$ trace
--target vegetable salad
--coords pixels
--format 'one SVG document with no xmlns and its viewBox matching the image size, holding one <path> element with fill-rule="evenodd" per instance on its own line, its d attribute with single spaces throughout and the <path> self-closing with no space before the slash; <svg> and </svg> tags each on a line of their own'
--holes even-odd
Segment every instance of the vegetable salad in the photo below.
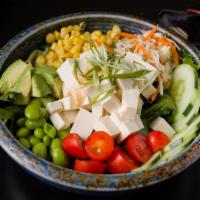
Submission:
<svg viewBox="0 0 200 200">
<path fill-rule="evenodd" d="M 87 25 L 83 22 L 79 25 L 71 25 L 47 34 L 45 38 L 46 42 L 28 56 L 26 61 L 18 60 L 11 64 L 3 73 L 0 80 L 0 99 L 1 103 L 0 114 L 1 118 L 15 135 L 23 146 L 33 151 L 36 155 L 61 166 L 71 168 L 77 171 L 96 174 L 109 173 L 114 174 L 145 170 L 158 166 L 173 159 L 188 146 L 198 134 L 200 120 L 199 109 L 200 105 L 199 80 L 198 73 L 199 65 L 195 64 L 191 56 L 182 50 L 165 34 L 158 32 L 158 26 L 154 26 L 151 30 L 145 30 L 140 34 L 128 33 L 123 31 L 119 26 L 115 25 L 105 33 L 100 30 L 96 30 L 92 32 L 87 31 Z"/>
</svg>

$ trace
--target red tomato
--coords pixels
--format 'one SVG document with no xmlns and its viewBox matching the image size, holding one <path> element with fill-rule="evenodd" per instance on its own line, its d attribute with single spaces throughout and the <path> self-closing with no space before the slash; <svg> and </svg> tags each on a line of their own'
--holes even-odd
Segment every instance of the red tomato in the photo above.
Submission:
<svg viewBox="0 0 200 200">
<path fill-rule="evenodd" d="M 72 133 L 64 137 L 63 142 L 63 148 L 66 153 L 74 157 L 84 159 L 88 158 L 88 156 L 84 147 L 84 143 L 81 137 L 76 133 Z"/>
<path fill-rule="evenodd" d="M 107 168 L 109 172 L 113 174 L 126 173 L 133 169 L 138 167 L 138 164 L 127 155 L 122 149 L 118 148 L 116 148 L 110 158 L 107 163 Z"/>
<path fill-rule="evenodd" d="M 98 132 L 93 132 L 88 138 L 85 143 L 86 151 L 88 155 L 92 160 L 99 161 L 103 161 L 108 159 L 112 153 L 114 149 L 114 141 L 113 137 L 108 134 L 108 133 L 101 131 L 96 131 Z"/>
<path fill-rule="evenodd" d="M 106 168 L 106 164 L 96 161 L 84 160 L 75 160 L 74 166 L 74 170 L 82 172 L 90 173 L 99 174 L 105 173 L 104 172 Z"/>
<path fill-rule="evenodd" d="M 133 134 L 127 138 L 126 141 L 126 148 L 128 153 L 131 158 L 142 163 L 144 163 L 148 161 L 151 158 L 152 154 L 150 149 L 148 145 L 146 137 L 140 134 Z"/>
<path fill-rule="evenodd" d="M 147 137 L 148 143 L 153 153 L 154 151 L 154 153 L 161 149 L 168 144 L 170 140 L 169 137 L 162 132 L 158 131 L 151 131 L 148 135 Z"/>
</svg>

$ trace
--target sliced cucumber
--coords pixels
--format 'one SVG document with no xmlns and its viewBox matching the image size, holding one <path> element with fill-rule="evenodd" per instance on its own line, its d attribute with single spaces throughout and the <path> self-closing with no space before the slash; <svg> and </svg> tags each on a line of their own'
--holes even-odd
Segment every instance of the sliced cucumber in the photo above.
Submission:
<svg viewBox="0 0 200 200">
<path fill-rule="evenodd" d="M 172 97 L 176 104 L 177 108 L 177 113 L 175 117 L 175 121 L 181 119 L 185 116 L 186 116 L 191 112 L 194 105 L 196 101 L 198 93 L 198 87 L 199 89 L 198 82 L 198 75 L 196 71 L 195 71 L 193 67 L 187 64 L 182 64 L 176 68 L 173 74 L 172 82 L 172 86 L 170 90 L 171 97 Z"/>
<path fill-rule="evenodd" d="M 155 153 L 147 163 L 143 164 L 140 168 L 135 168 L 137 169 L 132 170 L 132 172 L 137 172 L 141 171 L 146 170 L 153 167 L 157 162 L 158 161 L 161 159 L 162 153 L 163 152 L 159 151 Z"/>
<path fill-rule="evenodd" d="M 192 139 L 196 137 L 196 133 L 199 129 L 200 123 L 200 114 L 185 130 L 181 132 L 176 134 L 168 145 L 162 150 L 164 153 L 168 152 L 172 150 L 178 146 L 182 145 L 185 140 L 186 142 L 192 138 Z"/>
<path fill-rule="evenodd" d="M 192 109 L 189 114 L 185 117 L 174 122 L 173 126 L 177 132 L 180 132 L 185 129 L 191 124 L 192 124 L 192 123 L 195 119 L 196 118 L 199 111 L 200 105 L 200 99 L 197 99 Z"/>
</svg>

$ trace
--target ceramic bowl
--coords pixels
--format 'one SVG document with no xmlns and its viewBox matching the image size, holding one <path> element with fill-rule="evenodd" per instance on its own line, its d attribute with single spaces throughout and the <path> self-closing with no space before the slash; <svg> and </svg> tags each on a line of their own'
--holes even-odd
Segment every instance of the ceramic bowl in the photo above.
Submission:
<svg viewBox="0 0 200 200">
<path fill-rule="evenodd" d="M 182 152 L 170 162 L 162 165 L 160 167 L 138 173 L 129 173 L 117 175 L 93 175 L 85 173 L 81 173 L 68 169 L 57 166 L 47 161 L 36 156 L 30 151 L 24 148 L 7 128 L 1 120 L 0 123 L 0 145 L 7 154 L 20 165 L 29 172 L 35 176 L 54 186 L 67 190 L 78 191 L 87 193 L 92 192 L 100 193 L 132 190 L 161 182 L 173 176 L 182 171 L 196 161 L 200 156 L 200 135 Z M 87 24 L 87 29 L 90 30 L 100 29 L 105 31 L 109 29 L 115 24 L 119 24 L 124 31 L 135 33 L 139 33 L 145 29 L 149 29 L 154 25 L 146 21 L 135 17 L 118 14 L 102 13 L 81 13 L 65 15 L 42 22 L 31 27 L 22 32 L 9 41 L 0 51 L 0 68 L 1 72 L 13 61 L 19 58 L 24 58 L 34 49 L 43 42 L 46 34 L 47 33 L 64 25 L 76 24 L 85 21 Z M 179 47 L 184 49 L 191 54 L 196 62 L 199 63 L 199 52 L 185 41 L 174 34 L 160 27 L 158 31 L 167 33 L 170 38 L 174 40 Z"/>
</svg>

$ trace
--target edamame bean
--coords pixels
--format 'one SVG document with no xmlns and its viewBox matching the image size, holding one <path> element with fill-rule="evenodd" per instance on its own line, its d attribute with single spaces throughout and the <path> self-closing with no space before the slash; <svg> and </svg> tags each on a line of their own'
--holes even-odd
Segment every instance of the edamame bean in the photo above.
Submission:
<svg viewBox="0 0 200 200">
<path fill-rule="evenodd" d="M 31 120 L 27 119 L 25 123 L 26 127 L 32 130 L 38 128 L 42 128 L 44 125 L 46 121 L 45 119 Z"/>
<path fill-rule="evenodd" d="M 29 104 L 25 109 L 25 114 L 26 118 L 30 119 L 31 120 L 36 120 L 40 118 L 41 117 L 40 106 L 39 108 L 37 104 Z"/>
<path fill-rule="evenodd" d="M 45 144 L 41 143 L 39 143 L 34 146 L 33 147 L 32 151 L 38 156 L 44 158 L 46 158 L 47 154 L 47 146 L 46 148 Z"/>
<path fill-rule="evenodd" d="M 65 138 L 64 137 L 70 133 L 70 128 L 69 130 L 63 131 L 58 131 L 57 134 L 58 136 L 61 140 Z"/>
<path fill-rule="evenodd" d="M 23 138 L 28 136 L 28 134 L 29 136 L 31 132 L 32 131 L 27 128 L 27 127 L 23 127 L 21 128 L 17 131 L 16 136 L 19 138 Z"/>
<path fill-rule="evenodd" d="M 22 127 L 26 125 L 25 124 L 26 118 L 24 117 L 20 118 L 19 118 L 16 123 L 18 127 Z"/>
<path fill-rule="evenodd" d="M 43 139 L 43 138 L 45 135 L 45 133 L 43 129 L 41 128 L 36 128 L 34 131 L 34 136 L 39 139 Z"/>
<path fill-rule="evenodd" d="M 41 119 L 42 118 L 48 119 L 49 115 L 49 114 L 46 108 L 40 108 L 41 115 Z"/>
<path fill-rule="evenodd" d="M 43 138 L 43 142 L 46 146 L 50 146 L 51 142 L 51 140 L 49 136 L 45 135 Z"/>
<path fill-rule="evenodd" d="M 52 140 L 50 147 L 50 154 L 52 157 L 52 153 L 53 149 L 58 149 L 56 148 L 61 149 L 62 149 L 62 143 L 60 139 L 58 138 L 56 138 Z"/>
<path fill-rule="evenodd" d="M 32 145 L 33 146 L 39 143 L 42 143 L 40 142 L 42 141 L 34 136 L 29 136 L 28 139 Z"/>
<path fill-rule="evenodd" d="M 28 139 L 24 138 L 20 138 L 19 141 L 25 148 L 30 149 L 31 148 L 31 144 Z"/>
<path fill-rule="evenodd" d="M 56 148 L 58 149 L 53 149 L 52 154 L 53 162 L 58 165 L 65 167 L 68 165 L 68 159 L 66 155 L 62 149 Z"/>
<path fill-rule="evenodd" d="M 45 123 L 44 126 L 44 130 L 47 135 L 52 139 L 55 138 L 56 134 L 56 130 L 51 124 L 47 123 Z"/>
</svg>

